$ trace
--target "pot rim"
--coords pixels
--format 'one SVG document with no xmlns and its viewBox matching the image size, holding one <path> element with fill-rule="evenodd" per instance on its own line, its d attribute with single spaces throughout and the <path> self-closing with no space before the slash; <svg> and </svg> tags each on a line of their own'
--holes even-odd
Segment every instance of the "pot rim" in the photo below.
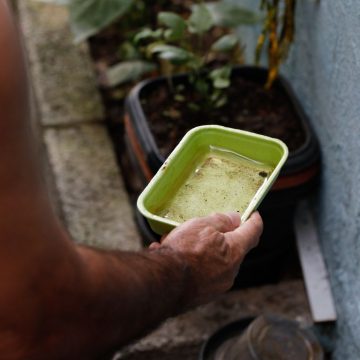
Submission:
<svg viewBox="0 0 360 360">
<path fill-rule="evenodd" d="M 278 86 L 282 87 L 290 102 L 293 105 L 295 112 L 298 116 L 305 135 L 305 141 L 298 149 L 289 152 L 289 157 L 282 171 L 281 175 L 290 175 L 298 173 L 306 169 L 310 166 L 320 162 L 320 149 L 318 141 L 311 125 L 309 119 L 304 110 L 289 82 L 283 75 L 279 75 L 275 82 Z M 166 159 L 160 152 L 153 135 L 150 129 L 140 101 L 142 93 L 148 88 L 167 81 L 166 76 L 161 76 L 151 79 L 147 79 L 140 82 L 133 88 L 127 97 L 125 103 L 125 110 L 130 116 L 130 118 L 135 117 L 138 123 L 133 123 L 136 129 L 137 134 L 143 139 L 142 143 L 145 148 L 144 150 L 149 154 L 149 161 L 153 163 L 153 168 L 159 169 Z M 269 71 L 265 67 L 248 65 L 233 66 L 233 74 L 243 72 L 262 73 L 262 76 Z M 177 74 L 172 76 L 174 80 L 187 78 L 188 73 Z"/>
</svg>

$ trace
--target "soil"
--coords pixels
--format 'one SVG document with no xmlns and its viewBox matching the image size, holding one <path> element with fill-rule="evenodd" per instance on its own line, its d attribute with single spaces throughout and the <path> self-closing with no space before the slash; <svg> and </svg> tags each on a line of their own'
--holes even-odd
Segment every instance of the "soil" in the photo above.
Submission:
<svg viewBox="0 0 360 360">
<path fill-rule="evenodd" d="M 186 96 L 185 101 L 180 102 L 175 100 L 166 83 L 146 93 L 146 98 L 141 99 L 142 105 L 156 142 L 162 155 L 165 157 L 170 153 L 187 131 L 196 126 L 208 124 L 216 124 L 249 131 L 281 139 L 286 143 L 291 152 L 297 149 L 305 142 L 305 133 L 293 108 L 287 97 L 281 89 L 275 86 L 269 90 L 265 89 L 263 85 L 238 77 L 233 80 L 232 86 L 227 91 L 228 103 L 221 108 L 206 112 L 203 108 L 199 111 L 193 110 L 186 104 L 193 103 L 199 104 L 199 100 L 194 92 L 189 89 L 182 94 Z"/>
</svg>

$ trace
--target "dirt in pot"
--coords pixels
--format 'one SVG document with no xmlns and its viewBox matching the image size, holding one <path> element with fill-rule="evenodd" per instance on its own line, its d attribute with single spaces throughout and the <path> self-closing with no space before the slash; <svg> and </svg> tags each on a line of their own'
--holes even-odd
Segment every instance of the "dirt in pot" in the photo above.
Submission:
<svg viewBox="0 0 360 360">
<path fill-rule="evenodd" d="M 161 153 L 165 157 L 170 153 L 187 131 L 196 126 L 208 124 L 215 124 L 253 132 L 277 138 L 285 142 L 291 152 L 297 149 L 305 142 L 305 133 L 292 105 L 282 90 L 275 86 L 267 90 L 260 84 L 236 76 L 227 92 L 228 101 L 226 105 L 218 109 L 207 111 L 203 107 L 199 110 L 194 111 L 188 104 L 200 102 L 195 92 L 188 88 L 181 94 L 185 97 L 180 101 L 175 100 L 173 93 L 169 92 L 169 88 L 165 83 L 151 90 L 140 99 L 151 130 Z"/>
</svg>

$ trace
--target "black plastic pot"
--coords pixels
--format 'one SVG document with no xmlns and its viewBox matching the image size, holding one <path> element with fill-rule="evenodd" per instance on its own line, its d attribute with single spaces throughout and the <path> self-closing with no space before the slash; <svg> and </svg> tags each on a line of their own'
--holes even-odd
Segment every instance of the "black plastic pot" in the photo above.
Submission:
<svg viewBox="0 0 360 360">
<path fill-rule="evenodd" d="M 165 77 L 160 77 L 144 81 L 135 86 L 127 98 L 125 105 L 125 126 L 126 134 L 130 146 L 129 151 L 136 154 L 138 165 L 142 170 L 142 174 L 148 181 L 156 173 L 165 160 L 165 159 L 160 153 L 148 125 L 147 120 L 142 108 L 140 98 L 146 97 L 146 93 L 167 81 Z M 280 87 L 288 97 L 294 108 L 305 134 L 305 141 L 303 145 L 295 151 L 291 152 L 287 161 L 281 172 L 281 175 L 274 189 L 280 189 L 302 184 L 318 172 L 318 167 L 320 156 L 318 142 L 307 117 L 302 107 L 289 84 L 283 77 L 279 77 L 276 81 L 274 85 Z M 241 77 L 258 83 L 263 84 L 267 76 L 267 70 L 263 68 L 246 66 L 244 67 L 238 67 L 233 70 L 233 77 Z M 174 83 L 186 81 L 187 74 L 174 76 Z"/>
<path fill-rule="evenodd" d="M 293 215 L 296 204 L 299 200 L 307 196 L 315 189 L 319 179 L 320 169 L 320 152 L 317 138 L 302 107 L 296 97 L 289 83 L 281 76 L 273 85 L 281 88 L 288 98 L 293 107 L 305 134 L 305 142 L 295 151 L 290 152 L 289 157 L 282 170 L 278 179 L 269 193 L 264 200 L 259 209 L 264 221 L 265 229 L 259 247 L 252 251 L 245 260 L 244 267 L 246 262 L 258 258 L 267 258 L 263 282 L 268 282 L 268 277 L 271 272 L 275 273 L 275 267 L 282 265 L 279 253 L 284 253 L 289 248 L 289 243 L 293 242 Z M 141 105 L 141 99 L 154 88 L 166 82 L 165 77 L 161 77 L 139 83 L 130 93 L 125 104 L 125 143 L 130 165 L 128 175 L 130 179 L 129 184 L 141 184 L 132 190 L 140 193 L 165 160 L 159 151 L 149 127 L 147 120 Z M 263 85 L 267 76 L 267 70 L 262 68 L 245 66 L 233 69 L 232 77 L 240 77 Z M 137 213 L 138 225 L 147 243 L 159 239 L 150 231 L 145 220 Z M 178 75 L 174 77 L 174 83 L 181 82 L 186 82 L 187 75 Z M 250 280 L 246 275 L 244 281 L 239 282 L 248 285 L 251 281 L 252 268 L 245 271 L 250 276 Z M 269 259 L 269 254 L 273 254 L 272 262 Z M 255 265 L 258 269 L 260 265 L 258 261 Z"/>
</svg>

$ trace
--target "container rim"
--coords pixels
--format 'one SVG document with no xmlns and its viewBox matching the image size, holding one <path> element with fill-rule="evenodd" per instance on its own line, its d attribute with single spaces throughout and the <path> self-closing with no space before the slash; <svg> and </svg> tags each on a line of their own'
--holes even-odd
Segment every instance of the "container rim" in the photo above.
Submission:
<svg viewBox="0 0 360 360">
<path fill-rule="evenodd" d="M 188 131 L 168 157 L 140 195 L 137 200 L 137 207 L 141 214 L 147 218 L 176 228 L 180 223 L 154 214 L 147 210 L 144 205 L 144 201 L 162 175 L 163 169 L 176 158 L 178 154 L 182 149 L 184 144 L 196 133 L 206 130 L 212 130 L 212 129 L 224 131 L 230 133 L 236 133 L 248 136 L 249 137 L 260 139 L 277 144 L 282 148 L 283 154 L 266 183 L 269 184 L 273 184 L 286 160 L 288 158 L 289 152 L 287 145 L 282 141 L 278 139 L 255 133 L 218 125 L 204 125 L 195 127 Z M 261 200 L 263 196 L 268 190 L 269 185 L 265 186 L 261 186 L 244 212 L 241 217 L 241 222 L 245 222 L 258 205 L 259 200 Z"/>
</svg>

